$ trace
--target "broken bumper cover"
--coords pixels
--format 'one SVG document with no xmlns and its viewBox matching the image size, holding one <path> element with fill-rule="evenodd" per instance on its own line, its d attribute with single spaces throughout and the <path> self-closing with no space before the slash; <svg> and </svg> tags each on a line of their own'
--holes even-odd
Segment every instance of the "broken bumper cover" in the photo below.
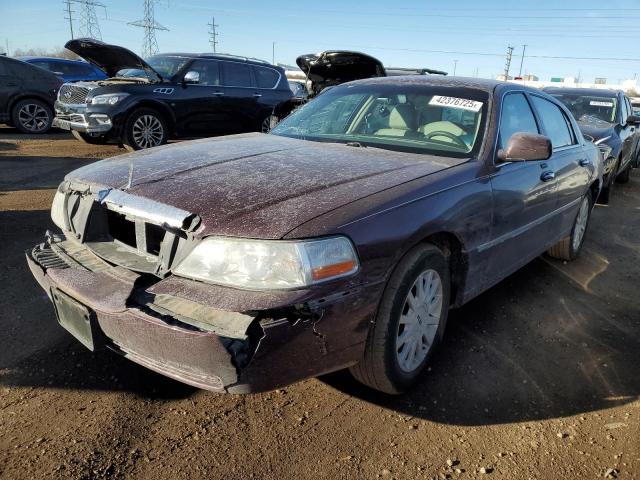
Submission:
<svg viewBox="0 0 640 480">
<path fill-rule="evenodd" d="M 55 106 L 56 115 L 52 123 L 54 127 L 66 130 L 74 130 L 85 133 L 103 134 L 110 131 L 113 127 L 112 120 L 108 114 L 97 112 L 87 112 L 86 105 L 67 105 L 56 101 Z"/>
<path fill-rule="evenodd" d="M 143 299 L 169 297 L 163 291 L 179 291 L 183 293 L 194 286 L 197 298 L 208 288 L 212 288 L 211 297 L 219 299 L 220 288 L 173 277 L 161 281 L 142 293 L 133 278 L 123 279 L 107 271 L 94 271 L 72 264 L 73 260 L 51 250 L 50 245 L 42 244 L 26 252 L 28 264 L 35 278 L 50 297 L 59 291 L 90 310 L 97 338 L 94 344 L 109 348 L 150 369 L 196 387 L 218 392 L 245 393 L 269 390 L 301 380 L 347 367 L 356 363 L 361 358 L 368 329 L 376 307 L 377 287 L 364 296 L 361 292 L 348 292 L 298 304 L 293 316 L 293 306 L 284 304 L 276 308 L 271 298 L 268 311 L 253 310 L 249 313 L 227 312 L 201 305 L 221 319 L 222 332 L 203 329 L 185 322 L 184 316 L 174 315 Z M 234 338 L 223 335 L 230 323 L 247 321 L 249 326 L 245 338 Z M 193 305 L 193 301 L 172 297 L 174 302 L 186 301 Z"/>
</svg>

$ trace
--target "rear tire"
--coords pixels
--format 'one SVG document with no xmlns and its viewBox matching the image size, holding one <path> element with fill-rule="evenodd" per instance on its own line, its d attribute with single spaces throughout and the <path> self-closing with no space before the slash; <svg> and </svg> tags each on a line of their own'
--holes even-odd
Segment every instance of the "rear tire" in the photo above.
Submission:
<svg viewBox="0 0 640 480">
<path fill-rule="evenodd" d="M 97 145 L 104 145 L 108 143 L 108 141 L 106 137 L 102 135 L 93 136 L 93 135 L 84 132 L 80 132 L 72 129 L 71 133 L 76 139 L 88 144 Z"/>
<path fill-rule="evenodd" d="M 272 128 L 274 128 L 278 123 L 280 119 L 277 115 L 271 114 L 264 119 L 261 124 L 261 132 L 266 134 L 270 132 Z"/>
<path fill-rule="evenodd" d="M 441 250 L 429 243 L 418 247 L 408 253 L 398 264 L 385 289 L 374 324 L 370 328 L 363 357 L 358 364 L 350 368 L 352 375 L 360 382 L 374 389 L 391 394 L 403 393 L 417 382 L 428 361 L 444 333 L 448 312 L 450 293 L 450 275 L 447 261 Z"/>
<path fill-rule="evenodd" d="M 24 99 L 17 102 L 12 108 L 11 117 L 12 122 L 17 129 L 23 133 L 32 134 L 42 134 L 48 132 L 51 127 L 53 119 L 53 112 L 50 106 L 44 102 L 37 99 Z"/>
<path fill-rule="evenodd" d="M 582 198 L 578 212 L 569 236 L 563 239 L 547 250 L 548 255 L 554 258 L 567 261 L 572 261 L 578 256 L 584 242 L 588 225 L 590 219 L 592 203 L 592 194 L 589 190 L 586 195 Z"/>
<path fill-rule="evenodd" d="M 166 121 L 162 115 L 157 111 L 153 109 L 144 107 L 135 110 L 130 114 L 125 123 L 122 143 L 128 151 L 134 151 L 154 147 L 166 143 L 168 139 L 168 126 Z"/>
</svg>

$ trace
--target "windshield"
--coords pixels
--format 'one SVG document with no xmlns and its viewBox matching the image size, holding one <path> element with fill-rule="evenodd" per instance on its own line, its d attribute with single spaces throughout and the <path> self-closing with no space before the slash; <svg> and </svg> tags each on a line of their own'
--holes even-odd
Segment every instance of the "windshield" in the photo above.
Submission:
<svg viewBox="0 0 640 480">
<path fill-rule="evenodd" d="M 161 75 L 165 79 L 170 79 L 191 59 L 182 57 L 159 55 L 146 58 L 145 62 Z M 117 72 L 116 77 L 129 78 L 135 77 L 138 78 L 156 79 L 156 76 L 142 69 L 126 68 Z"/>
<path fill-rule="evenodd" d="M 616 116 L 617 98 L 602 96 L 589 96 L 577 94 L 553 94 L 554 97 L 564 103 L 578 121 L 583 122 L 594 123 L 598 121 L 603 121 L 609 123 L 616 123 Z"/>
<path fill-rule="evenodd" d="M 466 157 L 479 147 L 484 127 L 488 95 L 484 92 L 470 89 L 446 87 L 422 87 L 414 85 L 369 85 L 336 87 L 324 92 L 312 101 L 295 111 L 272 130 L 272 134 L 310 140 L 348 143 L 355 142 L 362 145 L 416 153 L 427 153 L 445 156 Z"/>
</svg>

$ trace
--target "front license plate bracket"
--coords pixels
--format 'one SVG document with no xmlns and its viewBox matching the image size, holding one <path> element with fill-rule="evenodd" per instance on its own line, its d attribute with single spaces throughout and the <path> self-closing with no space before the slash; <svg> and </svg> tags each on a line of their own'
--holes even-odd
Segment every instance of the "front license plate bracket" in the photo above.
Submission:
<svg viewBox="0 0 640 480">
<path fill-rule="evenodd" d="M 95 351 L 102 346 L 100 330 L 98 326 L 96 317 L 93 311 L 70 296 L 58 289 L 52 288 L 51 295 L 57 319 L 60 325 L 91 351 Z"/>
</svg>

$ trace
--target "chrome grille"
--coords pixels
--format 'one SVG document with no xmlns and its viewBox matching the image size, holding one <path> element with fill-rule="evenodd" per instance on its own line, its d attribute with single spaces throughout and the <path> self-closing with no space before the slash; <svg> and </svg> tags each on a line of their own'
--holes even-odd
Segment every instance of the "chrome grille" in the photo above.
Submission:
<svg viewBox="0 0 640 480">
<path fill-rule="evenodd" d="M 53 251 L 49 245 L 45 244 L 35 246 L 31 253 L 34 260 L 40 265 L 46 269 L 51 268 L 64 269 L 69 268 L 69 265 L 59 256 Z"/>
<path fill-rule="evenodd" d="M 89 90 L 88 88 L 75 85 L 71 84 L 64 84 L 60 89 L 58 98 L 61 103 L 68 104 L 80 104 L 85 103 Z"/>
</svg>

